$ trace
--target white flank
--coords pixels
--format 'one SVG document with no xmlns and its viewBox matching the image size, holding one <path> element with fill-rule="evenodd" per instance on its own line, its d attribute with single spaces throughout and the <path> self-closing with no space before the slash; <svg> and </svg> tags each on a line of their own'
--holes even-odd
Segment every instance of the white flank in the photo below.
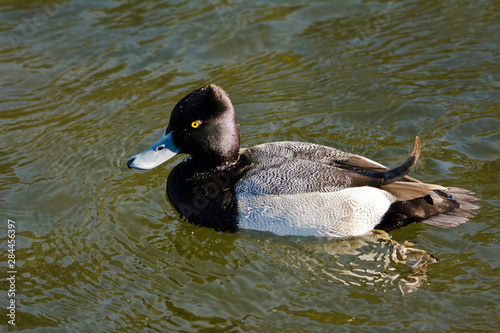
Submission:
<svg viewBox="0 0 500 333">
<path fill-rule="evenodd" d="M 362 235 L 372 230 L 379 222 L 390 206 L 395 200 L 393 196 L 384 190 L 370 187 L 356 187 L 334 192 L 319 192 L 283 195 L 251 195 L 245 194 L 237 195 L 238 209 L 238 222 L 240 228 L 272 232 L 278 235 L 332 237 L 341 237 Z"/>
</svg>

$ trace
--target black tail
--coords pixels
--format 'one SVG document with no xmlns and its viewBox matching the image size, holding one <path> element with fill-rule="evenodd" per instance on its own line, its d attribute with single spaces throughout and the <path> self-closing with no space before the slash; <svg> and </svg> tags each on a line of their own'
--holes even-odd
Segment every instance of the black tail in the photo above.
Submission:
<svg viewBox="0 0 500 333">
<path fill-rule="evenodd" d="M 395 229 L 413 222 L 421 222 L 442 228 L 455 227 L 466 222 L 477 213 L 473 210 L 480 208 L 476 205 L 477 199 L 470 191 L 460 188 L 451 187 L 440 190 L 430 190 L 428 196 L 407 201 L 401 201 L 395 202 L 384 216 L 380 224 L 376 226 L 376 229 L 382 229 L 387 231 Z"/>
</svg>

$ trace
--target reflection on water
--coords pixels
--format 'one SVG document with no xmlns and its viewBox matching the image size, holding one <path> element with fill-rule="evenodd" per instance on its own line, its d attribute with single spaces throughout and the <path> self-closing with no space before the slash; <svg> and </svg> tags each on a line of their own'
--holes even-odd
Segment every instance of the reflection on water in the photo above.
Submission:
<svg viewBox="0 0 500 333">
<path fill-rule="evenodd" d="M 233 331 L 308 331 L 359 330 L 457 331 L 498 330 L 498 266 L 500 156 L 499 59 L 500 6 L 494 1 L 438 1 L 364 2 L 325 1 L 284 3 L 278 2 L 81 2 L 57 0 L 49 3 L 8 1 L 0 5 L 0 113 L 2 152 L 0 159 L 0 257 L 7 258 L 7 219 L 16 220 L 17 315 L 16 328 L 1 320 L 2 329 L 84 331 L 200 331 L 206 328 Z M 422 157 L 412 175 L 425 181 L 471 189 L 482 199 L 480 212 L 471 222 L 454 229 L 439 229 L 416 224 L 391 232 L 391 238 L 375 236 L 343 240 L 278 237 L 256 232 L 222 233 L 183 222 L 165 199 L 165 181 L 170 170 L 183 156 L 149 172 L 129 172 L 125 159 L 155 140 L 167 124 L 171 107 L 188 92 L 211 82 L 224 86 L 234 103 L 242 136 L 242 146 L 281 140 L 309 141 L 359 153 L 393 167 L 405 158 L 416 134 L 423 140 Z M 0 300 L 0 318 L 6 318 L 7 285 L 4 279 Z M 428 254 L 439 257 L 439 264 L 410 267 Z M 1 261 L 2 271 L 6 271 L 6 260 Z"/>
</svg>

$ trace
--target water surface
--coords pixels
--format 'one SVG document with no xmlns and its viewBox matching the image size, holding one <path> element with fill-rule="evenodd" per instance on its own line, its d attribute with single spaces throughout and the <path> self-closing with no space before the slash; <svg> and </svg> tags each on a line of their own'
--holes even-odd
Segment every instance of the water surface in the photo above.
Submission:
<svg viewBox="0 0 500 333">
<path fill-rule="evenodd" d="M 8 284 L 3 278 L 0 300 L 0 324 L 3 330 L 103 332 L 210 331 L 246 332 L 357 331 L 500 331 L 500 256 L 500 103 L 500 3 L 496 1 L 239 1 L 170 2 L 56 1 L 46 3 L 34 1 L 4 1 L 0 6 L 0 112 L 2 152 L 0 156 L 0 252 L 2 277 L 7 276 L 7 220 L 16 221 L 16 326 L 7 324 Z M 416 134 L 423 140 L 422 157 L 412 175 L 424 181 L 464 187 L 477 193 L 482 208 L 470 223 L 449 230 L 416 224 L 391 232 L 394 242 L 410 240 L 442 261 L 419 271 L 394 261 L 390 243 L 375 237 L 337 241 L 325 239 L 281 237 L 255 232 L 222 233 L 183 222 L 165 197 L 165 183 L 168 173 L 184 156 L 146 173 L 126 169 L 126 159 L 150 145 L 160 135 L 176 102 L 190 91 L 210 83 L 220 84 L 229 94 L 235 106 L 244 147 L 279 140 L 307 141 L 348 150 L 393 167 L 407 158 Z"/>
</svg>

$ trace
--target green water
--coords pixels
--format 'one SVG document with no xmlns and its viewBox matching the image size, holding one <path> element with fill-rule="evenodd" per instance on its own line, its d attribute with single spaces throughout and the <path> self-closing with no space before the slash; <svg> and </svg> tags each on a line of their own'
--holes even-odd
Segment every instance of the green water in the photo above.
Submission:
<svg viewBox="0 0 500 333">
<path fill-rule="evenodd" d="M 138 1 L 10 1 L 0 2 L 0 120 L 1 124 L 0 187 L 0 324 L 3 331 L 48 332 L 373 332 L 486 332 L 500 331 L 500 102 L 500 3 L 496 1 L 197 1 L 148 2 Z M 221 233 L 183 222 L 165 197 L 165 183 L 169 172 L 183 157 L 179 157 L 152 171 L 127 170 L 126 159 L 155 142 L 167 124 L 170 110 L 183 95 L 210 82 L 223 86 L 235 105 L 244 147 L 277 140 L 307 141 L 337 147 L 394 166 L 406 159 L 417 134 L 423 142 L 421 159 L 411 175 L 424 181 L 467 188 L 477 193 L 482 208 L 470 222 L 450 230 L 415 224 L 390 233 L 394 242 L 410 240 L 442 261 L 417 271 L 393 260 L 390 243 L 373 237 L 338 241 L 323 239 L 280 237 L 258 232 Z M 15 266 L 8 268 L 8 219 L 15 221 Z M 16 270 L 15 298 L 9 296 L 8 272 Z M 8 323 L 8 306 L 12 298 L 16 301 L 15 326 Z"/>
</svg>

